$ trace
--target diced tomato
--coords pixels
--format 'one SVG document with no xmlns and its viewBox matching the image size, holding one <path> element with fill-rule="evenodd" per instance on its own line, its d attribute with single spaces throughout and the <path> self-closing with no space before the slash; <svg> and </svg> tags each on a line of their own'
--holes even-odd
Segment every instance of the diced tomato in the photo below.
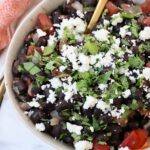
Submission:
<svg viewBox="0 0 150 150">
<path fill-rule="evenodd" d="M 42 13 L 41 12 L 38 16 L 38 19 L 37 24 L 39 28 L 47 32 L 49 32 L 49 34 L 53 34 L 54 32 L 54 27 L 52 21 L 46 14 Z"/>
<path fill-rule="evenodd" d="M 93 150 L 110 150 L 110 147 L 107 145 L 97 144 L 99 143 L 95 140 L 93 144 Z"/>
<path fill-rule="evenodd" d="M 41 55 L 42 53 L 42 49 L 41 48 L 37 48 L 34 46 L 29 46 L 27 52 L 28 57 L 29 55 L 33 55 L 36 49 Z"/>
<path fill-rule="evenodd" d="M 143 19 L 142 24 L 148 26 L 150 26 L 150 17 L 147 17 Z"/>
<path fill-rule="evenodd" d="M 119 9 L 113 2 L 109 1 L 108 1 L 106 5 L 106 9 L 107 9 L 110 16 L 112 16 L 112 15 L 117 13 L 119 10 Z"/>
<path fill-rule="evenodd" d="M 141 13 L 142 11 L 140 7 L 141 6 L 135 5 L 130 5 L 125 3 L 124 2 L 121 6 L 124 12 L 131 13 Z"/>
<path fill-rule="evenodd" d="M 150 68 L 150 62 L 148 62 L 147 64 L 146 62 L 146 67 Z"/>
<path fill-rule="evenodd" d="M 146 0 L 145 2 L 140 5 L 141 8 L 144 13 L 150 13 L 150 0 Z"/>
<path fill-rule="evenodd" d="M 35 50 L 35 46 L 29 46 L 27 51 L 27 55 L 33 55 Z"/>
<path fill-rule="evenodd" d="M 130 149 L 135 150 L 133 149 L 138 149 L 142 148 L 142 147 L 146 142 L 148 138 L 148 136 L 146 130 L 142 129 L 138 129 L 134 130 L 127 135 L 127 136 L 121 144 L 120 146 L 122 147 L 126 147 L 126 146 Z"/>
</svg>

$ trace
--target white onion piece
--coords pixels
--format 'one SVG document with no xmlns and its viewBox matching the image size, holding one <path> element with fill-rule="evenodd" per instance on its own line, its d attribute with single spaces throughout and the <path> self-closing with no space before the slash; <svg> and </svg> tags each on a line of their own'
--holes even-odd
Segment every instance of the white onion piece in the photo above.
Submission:
<svg viewBox="0 0 150 150">
<path fill-rule="evenodd" d="M 74 9 L 83 11 L 83 6 L 80 2 L 76 1 L 70 5 L 74 8 Z"/>
<path fill-rule="evenodd" d="M 145 2 L 147 0 L 134 0 L 132 1 L 136 4 L 141 4 Z"/>
</svg>

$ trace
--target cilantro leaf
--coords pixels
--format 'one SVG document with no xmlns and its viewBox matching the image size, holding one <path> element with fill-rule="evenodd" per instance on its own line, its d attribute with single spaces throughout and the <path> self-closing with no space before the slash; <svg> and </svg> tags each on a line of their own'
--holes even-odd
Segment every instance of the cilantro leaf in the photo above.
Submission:
<svg viewBox="0 0 150 150">
<path fill-rule="evenodd" d="M 110 71 L 106 72 L 106 73 L 99 76 L 97 80 L 98 80 L 98 83 L 102 84 L 106 84 L 110 78 L 110 77 L 112 73 L 112 71 Z"/>
<path fill-rule="evenodd" d="M 144 64 L 144 61 L 141 60 L 140 57 L 136 56 L 132 57 L 129 57 L 128 62 L 130 67 L 133 68 L 142 68 Z"/>
<path fill-rule="evenodd" d="M 56 46 L 54 43 L 52 46 L 48 46 L 44 48 L 43 56 L 44 55 L 45 56 L 49 55 L 54 52 L 54 50 Z"/>
</svg>

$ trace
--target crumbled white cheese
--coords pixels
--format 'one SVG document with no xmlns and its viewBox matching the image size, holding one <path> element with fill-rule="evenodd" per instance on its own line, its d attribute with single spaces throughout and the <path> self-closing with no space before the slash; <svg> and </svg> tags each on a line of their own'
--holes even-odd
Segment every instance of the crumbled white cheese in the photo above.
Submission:
<svg viewBox="0 0 150 150">
<path fill-rule="evenodd" d="M 84 15 L 82 11 L 81 10 L 77 10 L 76 14 L 77 12 L 77 14 L 80 18 L 84 18 Z"/>
<path fill-rule="evenodd" d="M 103 22 L 104 26 L 108 26 L 110 23 L 111 22 L 105 19 L 104 20 Z"/>
<path fill-rule="evenodd" d="M 147 99 L 150 99 L 150 94 L 149 92 L 146 96 Z"/>
<path fill-rule="evenodd" d="M 100 90 L 104 91 L 104 89 L 105 91 L 108 86 L 107 84 L 99 84 L 99 86 L 98 86 Z"/>
<path fill-rule="evenodd" d="M 62 72 L 68 67 L 66 66 L 60 66 L 59 69 L 60 72 Z"/>
<path fill-rule="evenodd" d="M 35 126 L 37 130 L 41 132 L 45 131 L 46 128 L 44 124 L 42 123 L 36 123 Z"/>
<path fill-rule="evenodd" d="M 59 78 L 53 77 L 55 78 L 50 79 L 49 81 L 54 89 L 56 89 L 62 86 L 62 83 Z"/>
<path fill-rule="evenodd" d="M 57 39 L 55 36 L 56 35 L 50 35 L 48 41 L 48 46 L 51 46 L 56 43 Z"/>
<path fill-rule="evenodd" d="M 30 101 L 32 102 L 28 102 L 29 106 L 31 107 L 35 107 L 36 108 L 40 107 L 40 104 L 39 103 L 35 101 Z"/>
<path fill-rule="evenodd" d="M 120 27 L 120 32 L 119 33 L 123 39 L 126 35 L 132 35 L 130 34 L 132 33 L 127 30 L 131 27 L 127 25 L 123 26 L 121 29 Z"/>
<path fill-rule="evenodd" d="M 63 83 L 64 92 L 65 98 L 64 97 L 65 101 L 69 102 L 68 101 L 68 100 L 72 100 L 71 99 L 74 94 L 77 94 L 76 83 L 75 81 L 72 85 L 72 82 L 71 84 L 72 78 L 68 77 L 67 79 L 68 81 L 68 85 L 67 83 Z"/>
<path fill-rule="evenodd" d="M 66 127 L 67 125 L 67 130 L 71 133 L 76 133 L 77 135 L 81 135 L 81 132 L 83 128 L 82 126 L 75 125 L 68 122 L 67 121 Z"/>
<path fill-rule="evenodd" d="M 36 98 L 39 99 L 45 98 L 45 95 L 43 95 L 38 94 L 37 93 Z"/>
<path fill-rule="evenodd" d="M 142 75 L 146 80 L 150 80 L 150 68 L 147 67 L 143 69 L 143 71 Z"/>
<path fill-rule="evenodd" d="M 86 100 L 83 106 L 84 110 L 85 109 L 93 108 L 96 104 L 98 100 L 94 97 L 92 96 L 86 96 Z"/>
<path fill-rule="evenodd" d="M 125 110 L 122 106 L 122 108 L 118 110 L 119 109 L 114 109 L 110 111 L 112 116 L 113 117 L 118 118 L 122 117 L 121 116 L 125 111 Z"/>
<path fill-rule="evenodd" d="M 86 26 L 86 24 L 81 18 L 77 17 L 75 18 L 63 19 L 63 20 L 60 25 L 60 29 L 57 30 L 59 37 L 59 39 L 60 37 L 61 39 L 66 31 L 65 32 L 66 28 L 68 32 L 70 32 L 76 36 L 76 35 L 80 33 L 84 33 L 86 29 L 87 24 Z"/>
<path fill-rule="evenodd" d="M 105 56 L 101 59 L 100 60 L 100 64 L 106 67 L 112 66 L 113 64 L 113 60 L 112 53 L 113 55 L 112 51 L 108 51 Z M 97 65 L 97 67 L 98 67 L 98 66 Z"/>
<path fill-rule="evenodd" d="M 122 23 L 123 22 L 123 18 L 122 18 L 120 13 L 116 13 L 118 14 L 114 14 L 112 17 L 112 25 L 115 26 L 119 23 Z"/>
<path fill-rule="evenodd" d="M 127 90 L 123 92 L 122 91 L 122 95 L 124 98 L 128 98 L 131 94 L 131 92 L 129 88 L 128 90 Z"/>
<path fill-rule="evenodd" d="M 91 150 L 93 147 L 93 143 L 88 141 L 79 141 L 74 144 L 75 150 Z"/>
<path fill-rule="evenodd" d="M 127 146 L 126 147 L 122 147 L 117 150 L 130 150 Z"/>
<path fill-rule="evenodd" d="M 94 132 L 94 129 L 91 125 L 90 130 L 92 132 Z"/>
<path fill-rule="evenodd" d="M 85 55 L 82 53 L 80 53 L 78 59 L 81 63 L 81 65 L 79 69 L 80 72 L 84 72 L 89 70 L 90 68 L 90 57 Z"/>
<path fill-rule="evenodd" d="M 39 39 L 41 37 L 43 36 L 46 36 L 46 32 L 42 31 L 41 29 L 37 29 L 36 31 Z"/>
<path fill-rule="evenodd" d="M 96 106 L 96 108 L 100 109 L 101 110 L 105 113 L 109 112 L 107 111 L 110 110 L 110 105 L 109 105 L 106 103 L 101 99 L 102 100 L 99 100 Z"/>
<path fill-rule="evenodd" d="M 102 41 L 108 41 L 109 33 L 109 31 L 105 29 L 99 29 L 101 30 L 94 31 L 92 32 L 96 38 L 97 40 Z"/>
<path fill-rule="evenodd" d="M 47 99 L 47 102 L 49 102 L 53 104 L 56 100 L 56 95 L 54 91 L 50 90 L 49 91 L 49 95 Z"/>
<path fill-rule="evenodd" d="M 68 59 L 72 64 L 73 70 L 78 70 L 79 68 L 79 66 L 77 60 L 78 53 L 77 52 L 77 47 L 67 45 L 63 45 L 62 50 L 61 48 L 62 56 Z"/>
<path fill-rule="evenodd" d="M 139 35 L 139 38 L 144 41 L 150 39 L 150 27 L 144 27 L 144 30 L 141 31 Z"/>
</svg>

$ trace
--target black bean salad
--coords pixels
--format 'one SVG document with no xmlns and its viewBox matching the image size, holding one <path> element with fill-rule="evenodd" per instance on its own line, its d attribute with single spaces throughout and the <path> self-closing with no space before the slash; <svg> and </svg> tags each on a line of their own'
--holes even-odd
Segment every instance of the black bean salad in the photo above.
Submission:
<svg viewBox="0 0 150 150">
<path fill-rule="evenodd" d="M 86 29 L 97 3 L 97 0 L 68 0 L 49 15 L 42 13 L 38 15 L 36 27 L 28 34 L 24 41 L 24 44 L 19 53 L 17 58 L 14 62 L 12 70 L 14 76 L 13 83 L 13 89 L 20 106 L 24 112 L 32 121 L 35 125 L 36 129 L 49 135 L 60 141 L 72 146 L 77 150 L 141 150 L 149 146 L 148 139 L 150 132 L 149 122 L 150 114 L 150 6 L 150 0 L 143 2 L 136 0 L 112 0 L 107 3 L 104 11 L 99 21 L 91 33 L 85 34 Z"/>
</svg>

